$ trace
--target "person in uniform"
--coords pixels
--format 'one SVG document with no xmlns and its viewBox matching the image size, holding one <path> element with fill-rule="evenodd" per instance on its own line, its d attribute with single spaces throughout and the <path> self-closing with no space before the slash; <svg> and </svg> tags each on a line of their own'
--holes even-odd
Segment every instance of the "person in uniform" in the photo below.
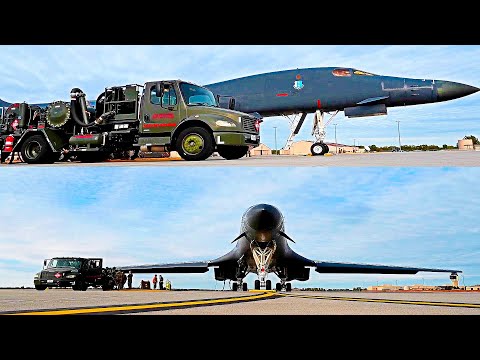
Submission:
<svg viewBox="0 0 480 360">
<path fill-rule="evenodd" d="M 158 279 L 159 283 L 159 289 L 162 290 L 163 290 L 163 278 L 161 274 L 160 274 Z"/>
<path fill-rule="evenodd" d="M 115 275 L 115 280 L 117 287 L 118 291 L 119 290 L 123 289 L 123 275 L 124 275 L 122 271 L 118 270 Z"/>
<path fill-rule="evenodd" d="M 132 287 L 132 283 L 133 275 L 131 270 L 130 270 L 127 276 L 128 288 L 131 289 Z"/>
<path fill-rule="evenodd" d="M 156 289 L 158 280 L 157 274 L 155 274 L 152 280 L 153 285 L 153 289 Z"/>
</svg>

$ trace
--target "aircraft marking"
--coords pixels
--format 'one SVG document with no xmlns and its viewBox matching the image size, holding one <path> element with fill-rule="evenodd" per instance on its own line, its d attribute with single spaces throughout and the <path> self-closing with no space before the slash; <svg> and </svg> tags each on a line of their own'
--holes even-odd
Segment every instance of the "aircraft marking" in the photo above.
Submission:
<svg viewBox="0 0 480 360">
<path fill-rule="evenodd" d="M 130 312 L 168 310 L 176 308 L 199 307 L 213 305 L 224 305 L 233 303 L 253 301 L 263 300 L 269 298 L 278 297 L 277 293 L 264 293 L 246 296 L 217 299 L 212 299 L 192 300 L 176 302 L 157 303 L 109 306 L 105 307 L 73 308 L 75 309 L 54 309 L 38 310 L 14 312 L 4 312 L 0 314 L 17 315 L 68 315 L 91 314 L 113 313 L 120 312 Z"/>
<path fill-rule="evenodd" d="M 284 296 L 307 298 L 330 300 L 350 301 L 369 302 L 388 303 L 408 305 L 440 306 L 447 307 L 455 307 L 476 308 L 480 308 L 480 304 L 468 303 L 453 303 L 445 302 L 425 301 L 405 300 L 383 299 L 361 298 L 344 297 L 334 296 L 308 295 L 286 294 L 278 294 Z"/>
</svg>

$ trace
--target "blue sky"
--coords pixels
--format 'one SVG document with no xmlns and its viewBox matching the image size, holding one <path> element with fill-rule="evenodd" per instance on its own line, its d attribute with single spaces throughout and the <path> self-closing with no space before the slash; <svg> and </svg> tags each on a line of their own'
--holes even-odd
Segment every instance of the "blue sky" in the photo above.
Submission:
<svg viewBox="0 0 480 360">
<path fill-rule="evenodd" d="M 200 84 L 206 84 L 259 73 L 305 67 L 336 66 L 352 67 L 383 75 L 456 81 L 480 87 L 480 45 L 459 46 L 435 45 L 397 45 L 393 46 L 335 45 L 173 45 L 164 46 L 100 45 L 93 46 L 73 45 L 27 46 L 26 45 L 0 46 L 0 98 L 8 101 L 47 102 L 67 99 L 71 88 L 80 86 L 92 100 L 107 86 L 175 78 L 180 78 Z M 398 141 L 397 123 L 399 119 L 402 144 L 445 144 L 455 145 L 458 139 L 470 134 L 480 136 L 480 106 L 478 93 L 448 102 L 390 109 L 387 116 L 347 119 L 341 113 L 333 122 L 337 124 L 337 139 L 339 143 L 369 145 L 396 145 Z M 277 126 L 277 147 L 283 147 L 289 134 L 289 121 L 282 117 L 266 118 L 261 131 L 262 141 L 273 148 L 275 144 L 274 127 Z M 296 140 L 309 140 L 313 115 L 309 115 Z M 334 128 L 331 124 L 327 129 L 327 141 L 334 141 Z"/>
<path fill-rule="evenodd" d="M 461 269 L 467 285 L 480 284 L 480 226 L 478 220 L 480 195 L 477 190 L 480 168 L 279 168 L 229 167 L 222 168 L 180 167 L 109 167 L 29 168 L 17 167 L 0 172 L 0 286 L 33 286 L 33 274 L 41 269 L 43 259 L 55 256 L 80 256 L 103 257 L 107 266 L 113 266 L 213 259 L 229 251 L 233 246 L 230 242 L 239 234 L 241 214 L 250 206 L 263 201 L 277 206 L 284 213 L 286 232 L 297 242 L 290 247 L 310 259 L 394 265 Z M 415 275 L 359 275 L 319 274 L 313 271 L 308 282 L 293 282 L 294 286 L 315 286 L 329 288 L 364 286 L 379 283 L 407 284 L 422 283 L 440 285 L 449 283 L 448 274 L 422 273 Z M 163 274 L 178 288 L 194 288 L 221 289 L 224 283 L 215 281 L 212 270 L 204 274 Z M 152 274 L 134 275 L 134 286 L 138 286 L 141 279 L 150 279 Z M 247 280 L 251 287 L 256 276 L 249 274 Z"/>
</svg>

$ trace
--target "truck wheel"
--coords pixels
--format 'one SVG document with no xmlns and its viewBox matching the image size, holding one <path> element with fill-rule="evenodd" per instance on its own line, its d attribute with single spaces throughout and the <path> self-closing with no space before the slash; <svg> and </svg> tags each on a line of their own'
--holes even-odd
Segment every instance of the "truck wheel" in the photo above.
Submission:
<svg viewBox="0 0 480 360">
<path fill-rule="evenodd" d="M 47 287 L 48 286 L 39 285 L 35 285 L 35 289 L 41 291 L 45 290 Z"/>
<path fill-rule="evenodd" d="M 30 137 L 22 144 L 21 149 L 21 156 L 24 161 L 30 164 L 48 163 L 51 162 L 53 153 L 50 147 L 45 138 L 41 135 L 35 135 Z"/>
<path fill-rule="evenodd" d="M 85 286 L 83 280 L 79 279 L 77 280 L 76 280 L 72 287 L 73 290 L 77 291 L 81 290 L 84 291 L 86 290 L 86 287 L 85 290 L 84 289 Z"/>
<path fill-rule="evenodd" d="M 222 147 L 218 147 L 218 151 L 219 155 L 228 160 L 237 159 L 241 158 L 247 154 L 248 150 L 248 146 L 220 146 Z"/>
<path fill-rule="evenodd" d="M 201 127 L 192 127 L 184 130 L 180 133 L 176 141 L 176 150 L 183 159 L 190 161 L 204 160 L 211 156 L 213 152 L 213 140 L 211 134 L 205 129 Z"/>
</svg>

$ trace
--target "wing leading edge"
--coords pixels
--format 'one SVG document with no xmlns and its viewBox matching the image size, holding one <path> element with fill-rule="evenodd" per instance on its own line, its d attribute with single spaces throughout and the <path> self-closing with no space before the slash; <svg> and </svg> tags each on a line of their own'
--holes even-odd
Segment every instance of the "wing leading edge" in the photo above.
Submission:
<svg viewBox="0 0 480 360">
<path fill-rule="evenodd" d="M 180 263 L 158 264 L 135 265 L 131 266 L 120 266 L 115 268 L 125 272 L 132 271 L 132 273 L 172 273 L 203 273 L 208 272 L 209 262 L 184 262 Z"/>
<path fill-rule="evenodd" d="M 321 273 L 361 273 L 384 274 L 415 274 L 418 272 L 436 272 L 459 273 L 463 271 L 458 270 L 427 268 L 406 267 L 381 265 L 348 263 L 330 262 L 319 261 L 321 262 L 316 262 L 316 267 L 315 271 Z"/>
</svg>

